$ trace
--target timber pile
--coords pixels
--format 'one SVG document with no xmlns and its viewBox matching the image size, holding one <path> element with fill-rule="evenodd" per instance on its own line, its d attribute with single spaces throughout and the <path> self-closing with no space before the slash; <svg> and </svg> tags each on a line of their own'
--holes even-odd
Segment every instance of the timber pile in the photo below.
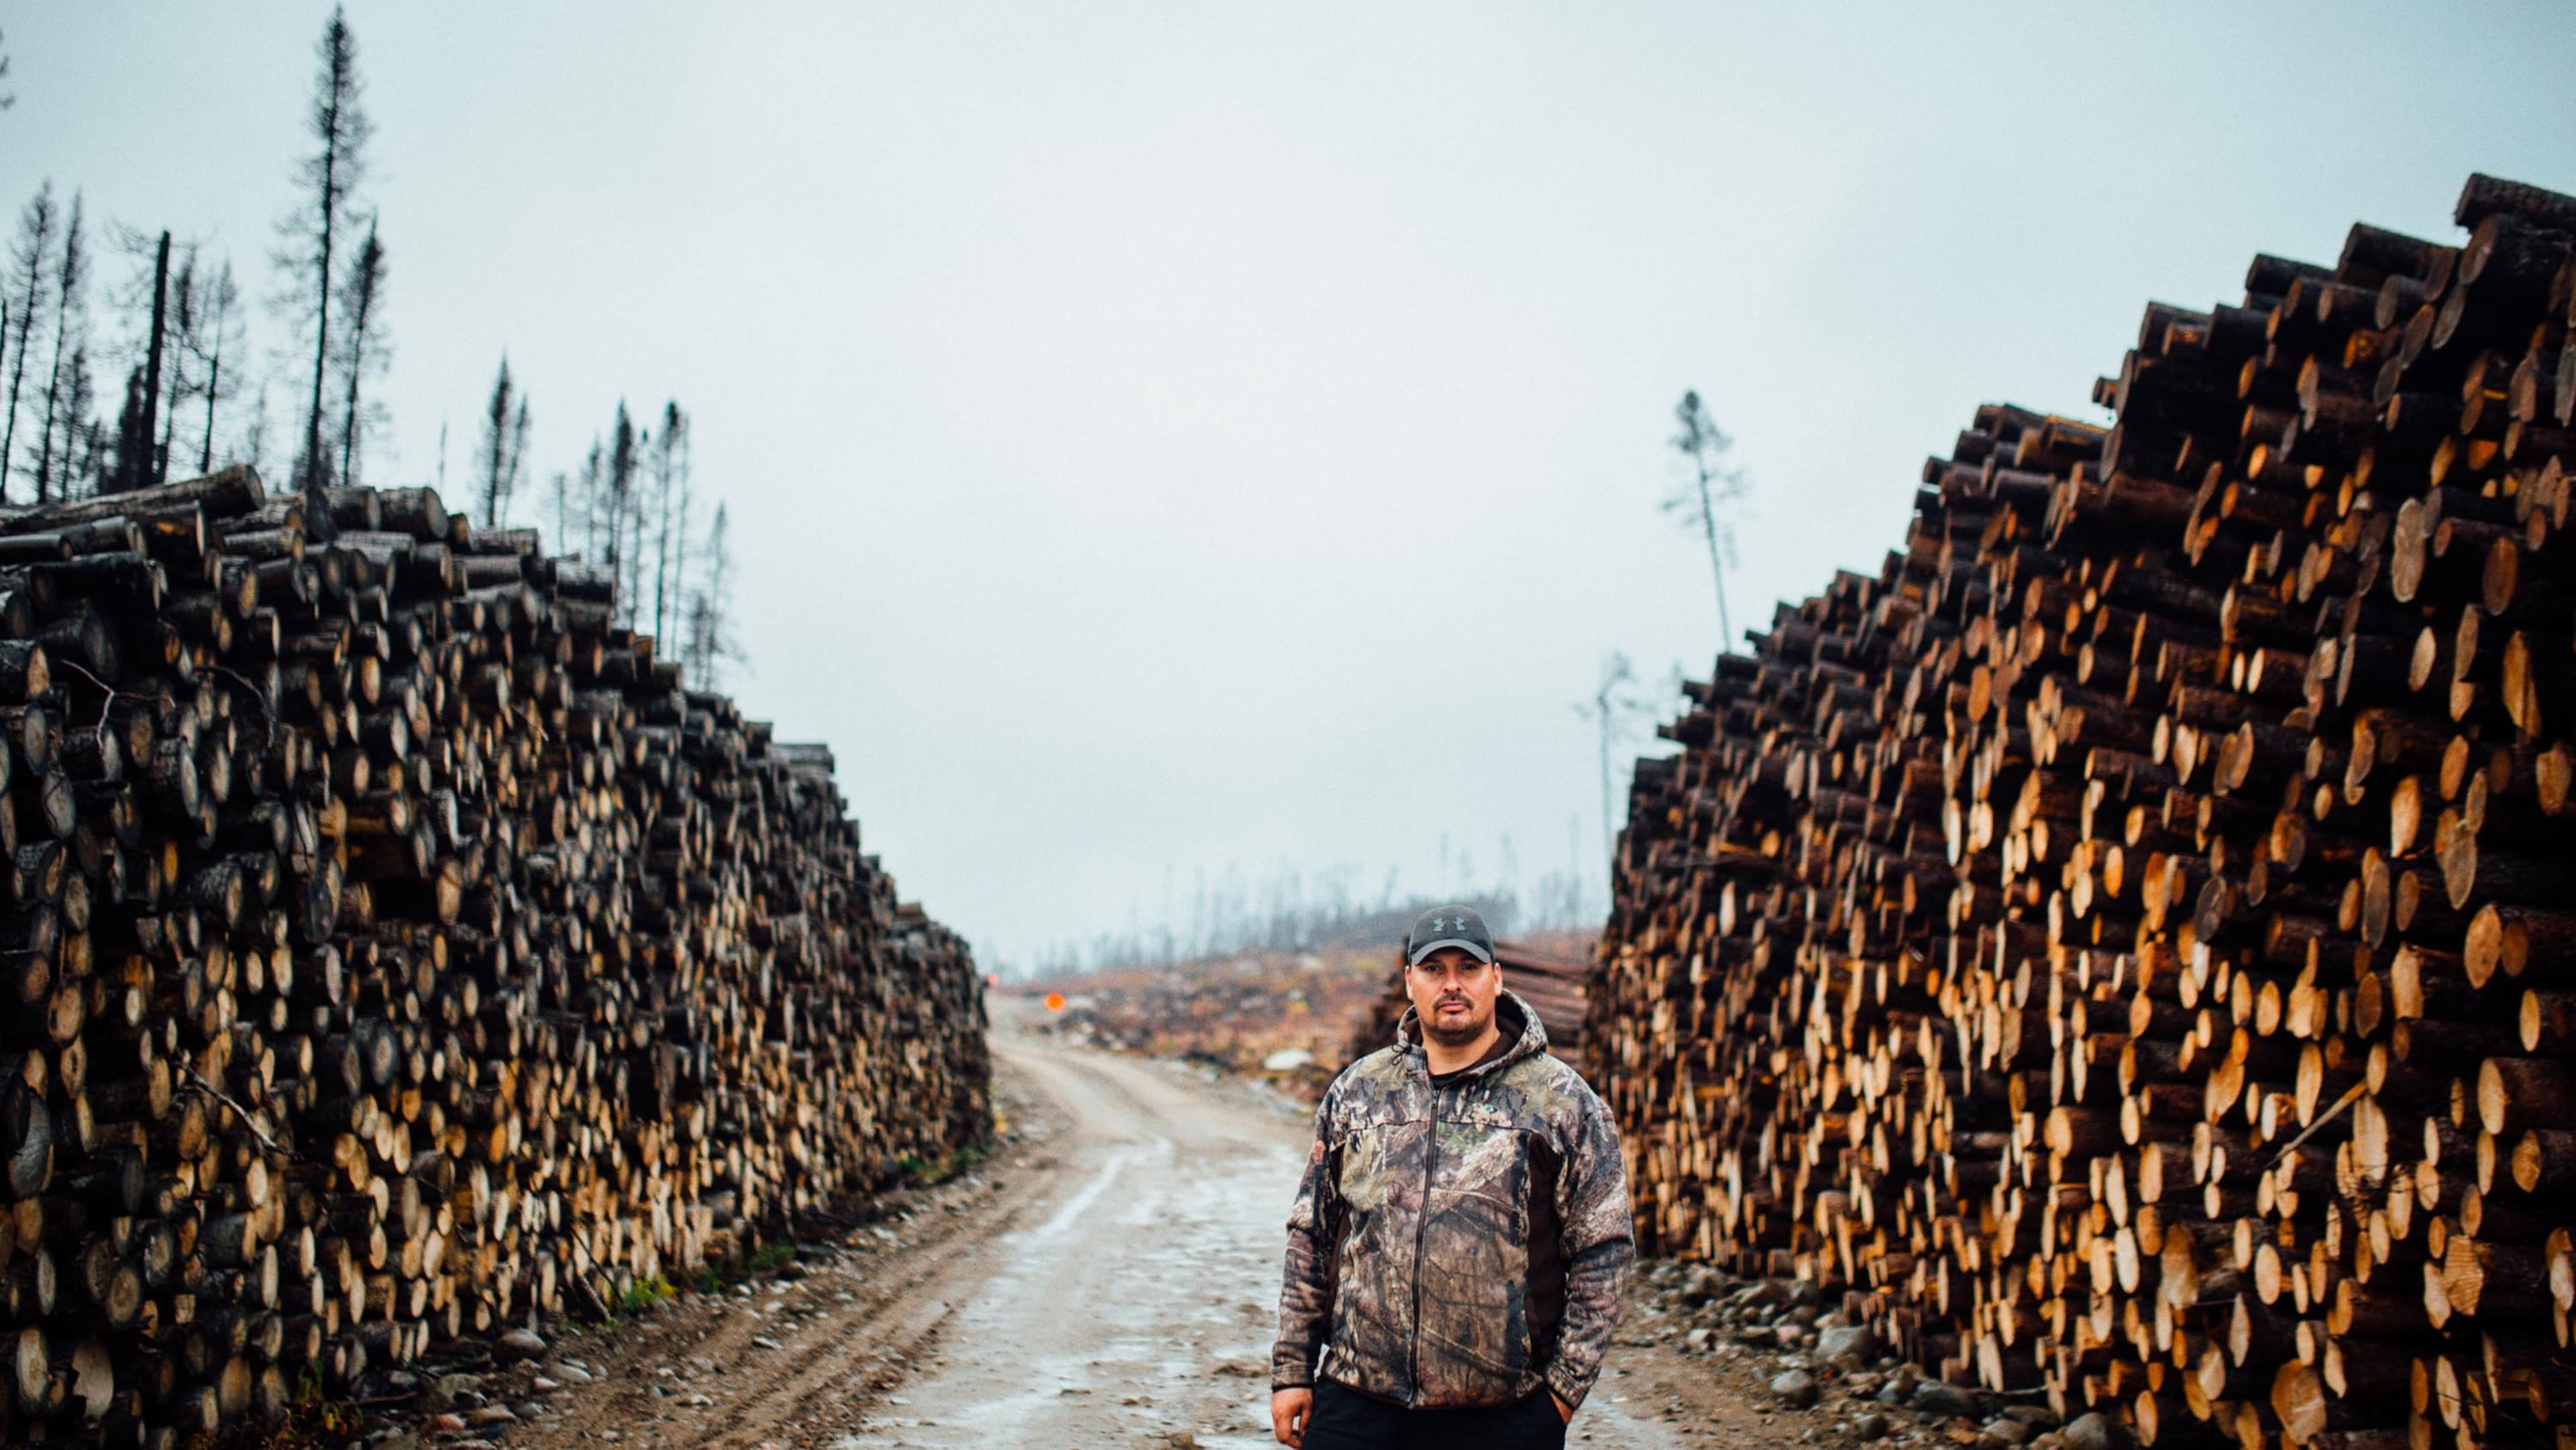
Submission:
<svg viewBox="0 0 2576 1450">
<path fill-rule="evenodd" d="M 856 840 L 821 747 L 779 744 L 723 697 L 686 691 L 650 639 L 615 627 L 608 575 L 539 553 L 532 532 L 473 529 L 426 488 L 333 493 L 325 521 L 242 471 L 0 516 L 0 963 L 1 1290 L 16 1356 L 0 1383 L 0 1440 L 158 1445 L 280 1411 L 301 1381 L 344 1395 L 374 1366 L 556 1310 L 597 1313 L 637 1282 L 677 1273 L 980 1136 L 989 1124 L 980 988 L 963 942 L 905 904 Z"/>
<path fill-rule="evenodd" d="M 1592 1019 L 1594 1064 L 1624 1128 L 1644 1246 L 1818 1281 L 1929 1370 L 2122 1418 L 2148 1443 L 2379 1449 L 2565 1443 L 2576 1425 L 2570 1189 L 2576 1187 L 2576 513 L 2576 199 L 2476 176 L 2460 197 L 2456 246 L 2357 225 L 2333 267 L 2258 256 L 2238 304 L 2152 308 L 2118 376 L 2097 386 L 2110 429 L 1991 405 L 1925 473 L 1903 552 L 1778 616 L 1750 657 L 1724 656 L 1669 734 L 1685 753 L 1638 766 Z"/>
</svg>

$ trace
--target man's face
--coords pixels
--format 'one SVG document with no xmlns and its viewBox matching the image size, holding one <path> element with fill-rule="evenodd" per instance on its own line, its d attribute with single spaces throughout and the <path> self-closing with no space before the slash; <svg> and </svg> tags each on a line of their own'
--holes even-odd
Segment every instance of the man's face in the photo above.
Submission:
<svg viewBox="0 0 2576 1450">
<path fill-rule="evenodd" d="M 1499 970 L 1457 947 L 1442 947 L 1405 972 L 1406 989 L 1427 1038 L 1447 1048 L 1474 1044 L 1493 1020 L 1499 985 Z"/>
</svg>

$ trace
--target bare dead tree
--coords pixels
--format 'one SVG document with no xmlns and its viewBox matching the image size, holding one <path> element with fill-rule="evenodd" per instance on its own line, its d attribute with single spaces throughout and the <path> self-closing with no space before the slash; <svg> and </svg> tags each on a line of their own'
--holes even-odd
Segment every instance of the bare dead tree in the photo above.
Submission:
<svg viewBox="0 0 2576 1450">
<path fill-rule="evenodd" d="M 688 608 L 687 639 L 683 654 L 684 675 L 698 690 L 713 691 L 721 687 L 723 665 L 741 659 L 731 628 L 732 561 L 730 553 L 728 513 L 724 505 L 717 505 L 705 547 L 705 575 Z"/>
<path fill-rule="evenodd" d="M 265 476 L 269 474 L 269 451 L 273 436 L 271 421 L 271 384 L 264 378 L 257 381 L 251 392 L 250 414 L 243 427 L 233 458 Z M 209 419 L 213 416 L 210 404 Z"/>
<path fill-rule="evenodd" d="M 1665 511 L 1705 539 L 1711 563 L 1723 643 L 1734 639 L 1727 611 L 1723 575 L 1724 561 L 1733 556 L 1733 533 L 1728 507 L 1742 499 L 1749 488 L 1743 470 L 1727 467 L 1725 460 L 1734 443 L 1718 426 L 1697 391 L 1686 391 L 1674 410 L 1679 429 L 1669 443 L 1687 462 L 1691 473 L 1664 503 Z"/>
<path fill-rule="evenodd" d="M 696 515 L 692 464 L 694 433 L 686 416 L 682 415 L 682 425 L 675 448 L 677 485 L 675 516 L 670 522 L 674 532 L 670 596 L 673 626 L 685 629 L 685 600 L 690 559 L 690 539 Z"/>
<path fill-rule="evenodd" d="M 1606 862 L 1615 852 L 1612 810 L 1611 758 L 1613 739 L 1634 707 L 1636 677 L 1632 661 L 1623 651 L 1613 651 L 1603 657 L 1598 685 L 1593 696 L 1575 706 L 1576 712 L 1596 727 L 1599 753 L 1603 858 Z"/>
<path fill-rule="evenodd" d="M 507 514 L 522 471 L 529 418 L 526 399 L 518 391 L 504 354 L 485 413 L 478 462 L 478 486 L 484 526 L 496 529 Z"/>
<path fill-rule="evenodd" d="M 384 415 L 381 405 L 369 406 L 363 399 L 363 382 L 386 368 L 391 354 L 381 305 L 387 266 L 374 217 L 370 215 L 365 238 L 352 258 L 343 286 L 343 313 L 346 319 L 338 363 L 345 395 L 337 439 L 340 449 L 338 476 L 343 485 L 358 484 L 366 433 Z"/>
<path fill-rule="evenodd" d="M 657 640 L 668 639 L 667 628 L 676 605 L 672 597 L 675 554 L 684 553 L 684 534 L 687 526 L 684 476 L 687 420 L 674 400 L 667 401 L 659 429 L 655 433 L 652 454 L 656 522 L 653 633 Z"/>
<path fill-rule="evenodd" d="M 160 434 L 154 443 L 160 477 L 165 480 L 174 459 L 181 456 L 175 452 L 181 418 L 193 396 L 200 374 L 194 367 L 199 339 L 192 334 L 203 325 L 199 313 L 196 242 L 190 241 L 182 245 L 176 271 L 170 275 L 168 293 L 168 378 L 165 403 L 160 415 Z"/>
<path fill-rule="evenodd" d="M 329 485 L 325 394 L 333 353 L 332 303 L 339 280 L 339 248 L 354 223 L 354 195 L 364 175 L 364 150 L 372 129 L 363 109 L 354 37 L 342 11 L 336 7 L 315 49 L 320 62 L 306 123 L 316 149 L 297 166 L 304 199 L 279 225 L 286 242 L 277 259 L 292 279 L 286 305 L 311 332 L 312 374 L 299 468 L 299 483 L 312 506 L 308 514 L 327 531 L 329 512 L 322 492 Z"/>
<path fill-rule="evenodd" d="M 600 503 L 606 488 L 606 449 L 596 434 L 572 489 L 576 511 L 585 531 L 585 547 L 582 552 L 583 557 L 595 561 L 602 557 L 602 509 Z"/>
<path fill-rule="evenodd" d="M 31 475 L 36 503 L 48 502 L 63 483 L 82 415 L 73 408 L 76 394 L 87 386 L 86 285 L 88 266 L 81 197 L 75 193 L 57 252 L 50 292 L 55 310 L 52 338 L 52 359 L 42 403 L 37 460 Z"/>
<path fill-rule="evenodd" d="M 115 466 L 106 485 L 110 491 L 128 491 L 151 486 L 163 480 L 162 417 L 167 373 L 176 351 L 167 346 L 171 295 L 171 234 L 165 229 L 155 238 L 120 227 L 116 229 L 120 250 L 136 256 L 147 250 L 153 255 L 148 285 L 139 279 L 126 290 L 120 310 L 127 314 L 127 335 L 140 334 L 139 357 L 129 372 L 126 407 L 120 415 Z"/>
<path fill-rule="evenodd" d="M 64 389 L 64 446 L 59 488 L 62 497 L 71 498 L 99 492 L 105 482 L 113 450 L 108 431 L 97 416 L 97 399 L 86 326 L 68 367 Z"/>
<path fill-rule="evenodd" d="M 605 549 L 602 561 L 619 588 L 620 606 L 630 627 L 638 607 L 634 575 L 638 563 L 636 542 L 639 499 L 636 484 L 642 445 L 625 403 L 620 400 L 612 427 L 603 494 L 600 501 L 606 530 Z"/>
<path fill-rule="evenodd" d="M 0 363 L 7 367 L 6 420 L 0 427 L 0 496 L 5 496 L 5 482 L 15 465 L 15 440 L 29 358 L 37 336 L 37 329 L 48 307 L 58 214 L 49 180 L 22 210 L 19 230 L 11 252 L 7 290 L 12 300 L 12 319 L 7 329 L 0 329 Z"/>
<path fill-rule="evenodd" d="M 568 470 L 557 470 L 550 479 L 550 492 L 555 522 L 555 528 L 551 544 L 556 553 L 568 552 L 569 526 L 576 494 L 576 487 Z M 592 456 L 596 457 L 595 445 Z"/>
<path fill-rule="evenodd" d="M 187 396 L 203 403 L 202 429 L 197 467 L 200 473 L 211 473 L 215 465 L 220 405 L 237 397 L 241 389 L 239 356 L 246 346 L 242 300 L 227 257 L 209 278 L 202 275 L 192 254 L 180 292 L 179 344 L 193 375 Z"/>
</svg>

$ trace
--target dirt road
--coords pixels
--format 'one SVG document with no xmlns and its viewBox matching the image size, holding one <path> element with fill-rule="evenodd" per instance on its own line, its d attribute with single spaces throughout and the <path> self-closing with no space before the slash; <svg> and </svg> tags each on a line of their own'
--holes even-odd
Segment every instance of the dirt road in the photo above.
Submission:
<svg viewBox="0 0 2576 1450">
<path fill-rule="evenodd" d="M 529 1368 L 485 1387 L 521 1421 L 501 1431 L 508 1445 L 704 1445 L 882 1450 L 909 1447 L 1269 1446 L 1267 1372 L 1284 1216 L 1309 1129 L 1303 1110 L 1246 1084 L 1214 1081 L 1181 1066 L 1058 1046 L 1017 1030 L 1007 1001 L 993 1032 L 1001 1107 L 1020 1141 L 978 1173 L 907 1204 L 904 1217 L 852 1237 L 869 1252 L 820 1256 L 797 1277 L 680 1305 L 604 1336 L 555 1344 L 537 1367 L 557 1389 L 532 1390 Z M 1681 1444 L 1668 1427 L 1630 1414 L 1619 1352 L 1570 1436 L 1574 1444 L 1652 1450 Z"/>
</svg>

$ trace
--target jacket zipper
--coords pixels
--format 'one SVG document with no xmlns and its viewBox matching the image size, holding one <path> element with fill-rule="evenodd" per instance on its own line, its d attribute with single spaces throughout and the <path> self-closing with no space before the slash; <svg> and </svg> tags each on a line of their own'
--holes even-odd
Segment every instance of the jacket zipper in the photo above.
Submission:
<svg viewBox="0 0 2576 1450">
<path fill-rule="evenodd" d="M 1408 1403 L 1420 1400 L 1419 1353 L 1421 1334 L 1421 1265 L 1431 1208 L 1431 1193 L 1436 1171 L 1438 1148 L 1437 1132 L 1440 1102 L 1445 1089 L 1433 1083 L 1431 1087 L 1431 1110 L 1428 1116 L 1422 1206 L 1418 1215 L 1412 1290 L 1412 1338 L 1408 1368 L 1409 1389 Z M 1429 1075 L 1426 1055 L 1425 1067 L 1426 1081 Z"/>
</svg>

